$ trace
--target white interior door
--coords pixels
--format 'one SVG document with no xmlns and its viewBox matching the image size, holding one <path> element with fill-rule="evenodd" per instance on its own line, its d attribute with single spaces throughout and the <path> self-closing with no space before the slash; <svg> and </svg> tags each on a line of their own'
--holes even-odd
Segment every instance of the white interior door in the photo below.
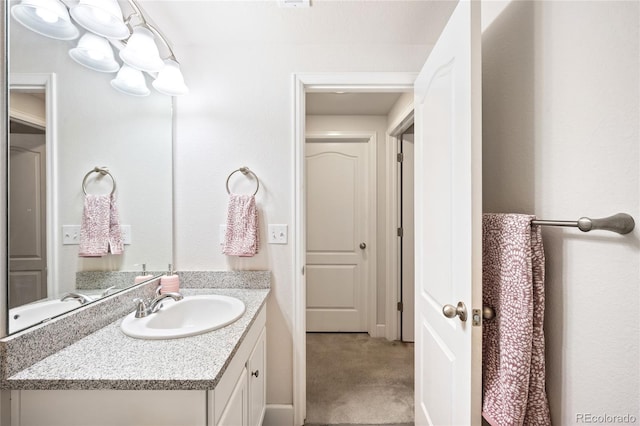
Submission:
<svg viewBox="0 0 640 426">
<path fill-rule="evenodd" d="M 472 325 L 472 310 L 481 308 L 482 265 L 481 260 L 481 108 L 480 5 L 478 1 L 460 0 L 415 83 L 415 165 L 416 297 L 415 423 L 421 425 L 473 425 L 481 423 L 481 324 Z M 456 306 L 459 301 L 466 306 L 468 316 L 465 322 L 459 317 L 448 318 L 443 315 L 443 306 L 447 304 Z"/>
<path fill-rule="evenodd" d="M 402 319 L 401 340 L 407 342 L 414 342 L 414 324 L 415 312 L 414 305 L 415 283 L 414 216 L 414 139 L 413 126 L 410 131 L 403 133 L 401 137 L 401 150 L 403 157 L 401 165 L 402 179 L 401 197 L 402 201 L 402 238 L 401 242 L 402 252 L 401 264 L 402 276 Z"/>
<path fill-rule="evenodd" d="M 46 148 L 44 134 L 11 134 L 10 161 L 10 180 L 11 184 L 9 210 L 9 308 L 32 302 L 47 297 L 46 212 Z"/>
<path fill-rule="evenodd" d="M 366 245 L 370 244 L 367 206 L 370 187 L 368 180 L 369 172 L 369 151 L 368 142 L 348 140 L 338 142 L 306 141 L 306 240 L 307 244 L 306 265 L 306 317 L 307 331 L 344 332 L 367 332 L 367 300 L 368 258 Z"/>
</svg>

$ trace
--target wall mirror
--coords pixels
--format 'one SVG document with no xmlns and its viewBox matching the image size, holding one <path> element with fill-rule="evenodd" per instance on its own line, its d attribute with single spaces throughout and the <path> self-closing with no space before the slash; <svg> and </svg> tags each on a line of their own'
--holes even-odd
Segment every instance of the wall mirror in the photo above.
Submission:
<svg viewBox="0 0 640 426">
<path fill-rule="evenodd" d="M 172 259 L 172 98 L 154 91 L 143 97 L 130 96 L 114 90 L 110 82 L 117 74 L 90 71 L 73 61 L 68 53 L 79 41 L 64 41 L 47 38 L 27 29 L 11 18 L 10 8 L 15 2 L 7 2 L 5 23 L 8 35 L 8 150 L 8 263 L 7 292 L 8 334 L 14 333 L 134 284 L 136 275 L 140 277 L 143 263 L 150 274 L 164 273 Z M 109 194 L 116 182 L 115 198 L 120 221 L 126 240 L 123 254 L 92 257 L 79 257 L 79 229 L 83 215 L 85 197 L 83 180 L 87 194 Z M 90 173 L 96 166 L 107 168 L 110 175 Z"/>
</svg>

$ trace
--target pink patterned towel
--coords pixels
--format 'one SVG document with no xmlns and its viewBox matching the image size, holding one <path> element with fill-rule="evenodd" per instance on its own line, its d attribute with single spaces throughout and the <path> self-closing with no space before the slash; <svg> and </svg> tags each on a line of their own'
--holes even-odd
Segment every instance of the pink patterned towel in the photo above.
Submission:
<svg viewBox="0 0 640 426">
<path fill-rule="evenodd" d="M 551 421 L 545 387 L 545 369 L 543 324 L 544 316 L 544 256 L 540 228 L 529 224 L 535 216 L 512 214 L 485 214 L 483 218 L 483 305 L 495 308 L 496 318 L 483 322 L 483 417 L 493 426 L 530 425 L 551 425 Z"/>
<path fill-rule="evenodd" d="M 258 252 L 259 237 L 258 226 L 258 216 L 254 195 L 246 195 L 230 194 L 225 236 L 222 252 L 227 255 L 232 256 L 237 256 L 250 257 L 254 255 Z"/>
<path fill-rule="evenodd" d="M 79 257 L 101 257 L 106 255 L 110 252 L 112 254 L 122 254 L 124 250 L 120 227 L 118 211 L 116 206 L 115 195 L 94 195 L 88 194 L 85 198 L 80 234 L 80 238 Z"/>
</svg>

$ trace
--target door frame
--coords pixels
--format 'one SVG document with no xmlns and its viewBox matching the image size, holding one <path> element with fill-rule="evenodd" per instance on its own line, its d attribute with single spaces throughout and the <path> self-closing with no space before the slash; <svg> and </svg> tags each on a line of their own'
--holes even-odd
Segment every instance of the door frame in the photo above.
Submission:
<svg viewBox="0 0 640 426">
<path fill-rule="evenodd" d="M 387 176 L 386 189 L 387 202 L 386 211 L 386 232 L 387 236 L 386 277 L 385 321 L 386 327 L 385 334 L 386 340 L 398 340 L 401 334 L 400 327 L 400 313 L 397 308 L 400 294 L 400 241 L 397 235 L 397 230 L 399 222 L 399 211 L 398 206 L 400 201 L 397 153 L 397 145 L 403 132 L 409 128 L 414 122 L 414 102 L 412 101 L 405 108 L 396 122 L 390 123 L 387 132 L 386 157 Z"/>
<path fill-rule="evenodd" d="M 6 99 L 10 99 L 10 90 L 45 90 L 45 121 L 46 165 L 46 223 L 47 241 L 46 245 L 47 289 L 48 295 L 57 294 L 58 287 L 57 248 L 60 242 L 58 210 L 58 183 L 55 165 L 57 164 L 58 152 L 57 138 L 56 73 L 11 73 L 9 77 L 9 89 Z M 28 115 L 17 113 L 11 110 L 9 102 L 8 116 L 39 125 L 43 125 L 39 120 Z M 7 275 L 10 268 L 7 264 Z M 7 301 L 9 296 L 7 292 Z"/>
<path fill-rule="evenodd" d="M 306 110 L 305 97 L 306 92 L 332 92 L 336 91 L 367 92 L 388 92 L 413 91 L 413 85 L 418 73 L 376 73 L 344 72 L 342 73 L 297 73 L 292 75 L 293 95 L 292 162 L 294 166 L 292 184 L 290 188 L 292 195 L 293 241 L 293 266 L 292 271 L 293 295 L 293 395 L 294 425 L 303 425 L 306 415 L 306 292 L 304 271 L 306 252 L 305 229 L 305 167 L 305 153 L 304 146 L 306 138 L 305 121 Z"/>
<path fill-rule="evenodd" d="M 363 282 L 364 288 L 364 307 L 366 314 L 366 323 L 368 334 L 377 337 L 377 308 L 377 272 L 376 268 L 377 250 L 376 238 L 377 228 L 377 193 L 376 188 L 377 166 L 376 162 L 377 142 L 377 136 L 375 131 L 317 131 L 306 133 L 305 141 L 310 140 L 317 143 L 343 141 L 367 143 L 369 167 L 367 178 L 370 192 L 367 196 L 367 208 L 369 212 L 366 226 L 370 241 L 366 241 L 367 247 L 367 257 L 365 275 Z M 306 296 L 305 298 L 305 309 L 306 307 Z"/>
</svg>

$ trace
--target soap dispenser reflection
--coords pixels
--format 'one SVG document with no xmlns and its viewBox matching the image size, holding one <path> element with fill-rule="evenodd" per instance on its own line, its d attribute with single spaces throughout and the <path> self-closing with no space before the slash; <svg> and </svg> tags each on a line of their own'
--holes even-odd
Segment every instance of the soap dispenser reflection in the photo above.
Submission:
<svg viewBox="0 0 640 426">
<path fill-rule="evenodd" d="M 153 275 L 146 272 L 146 264 L 142 263 L 142 271 L 141 275 L 136 276 L 133 283 L 137 284 L 141 283 L 150 279 L 153 278 Z"/>
<path fill-rule="evenodd" d="M 161 277 L 160 285 L 161 283 L 160 292 L 161 294 L 168 293 L 178 293 L 180 285 L 179 276 L 176 274 L 174 272 L 171 264 L 169 264 L 169 268 L 167 274 L 167 275 Z"/>
</svg>

